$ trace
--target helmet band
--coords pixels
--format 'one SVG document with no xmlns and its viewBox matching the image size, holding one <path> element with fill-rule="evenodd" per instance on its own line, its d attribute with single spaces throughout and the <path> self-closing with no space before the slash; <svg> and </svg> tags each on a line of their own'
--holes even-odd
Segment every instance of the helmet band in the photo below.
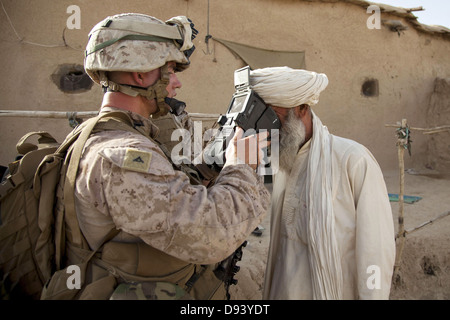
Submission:
<svg viewBox="0 0 450 320">
<path fill-rule="evenodd" d="M 146 88 L 142 88 L 130 85 L 118 84 L 108 79 L 106 72 L 99 72 L 100 84 L 110 92 L 120 92 L 133 97 L 142 96 L 150 100 L 156 99 L 158 110 L 152 114 L 152 117 L 155 118 L 166 115 L 169 110 L 168 106 L 165 101 L 166 96 L 167 97 L 168 93 L 166 89 L 170 81 L 170 75 L 168 71 L 168 64 L 165 64 L 161 69 L 161 74 L 160 78 L 157 82 L 150 86 Z"/>
</svg>

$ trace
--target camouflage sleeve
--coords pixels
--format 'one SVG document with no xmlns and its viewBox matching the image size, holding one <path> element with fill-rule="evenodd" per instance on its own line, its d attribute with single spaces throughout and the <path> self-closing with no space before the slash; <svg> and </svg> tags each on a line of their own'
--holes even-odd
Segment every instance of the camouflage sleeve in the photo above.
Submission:
<svg viewBox="0 0 450 320">
<path fill-rule="evenodd" d="M 231 254 L 246 238 L 262 220 L 269 204 L 269 194 L 261 178 L 247 165 L 230 166 L 223 169 L 213 187 L 208 188 L 198 185 L 191 185 L 188 178 L 183 172 L 174 170 L 170 163 L 157 146 L 153 145 L 146 149 L 137 149 L 122 147 L 107 148 L 101 151 L 102 162 L 102 176 L 106 182 L 103 188 L 110 215 L 119 229 L 136 236 L 152 246 L 185 261 L 202 264 L 214 263 L 222 260 Z"/>
</svg>

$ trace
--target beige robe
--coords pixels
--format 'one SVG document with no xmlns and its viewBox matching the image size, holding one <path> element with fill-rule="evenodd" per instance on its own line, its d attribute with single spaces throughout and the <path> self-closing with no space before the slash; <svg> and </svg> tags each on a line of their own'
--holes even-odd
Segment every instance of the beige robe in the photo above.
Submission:
<svg viewBox="0 0 450 320">
<path fill-rule="evenodd" d="M 389 297 L 395 254 L 395 247 L 393 219 L 387 191 L 380 167 L 370 152 L 363 146 L 350 140 L 330 135 L 332 170 L 332 202 L 335 218 L 335 232 L 342 270 L 343 286 L 343 299 L 388 299 Z M 306 192 L 305 185 L 308 158 L 310 149 L 309 141 L 298 152 L 292 171 L 288 174 L 279 170 L 274 179 L 271 213 L 271 237 L 263 298 L 268 299 L 313 299 L 313 291 L 311 279 L 308 248 Z"/>
</svg>

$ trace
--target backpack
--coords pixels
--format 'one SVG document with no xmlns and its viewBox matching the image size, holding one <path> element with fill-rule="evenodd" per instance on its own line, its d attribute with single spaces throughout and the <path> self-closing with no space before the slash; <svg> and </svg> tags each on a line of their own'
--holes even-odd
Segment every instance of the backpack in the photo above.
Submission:
<svg viewBox="0 0 450 320">
<path fill-rule="evenodd" d="M 131 121 L 127 114 L 120 112 L 112 112 L 88 119 L 70 132 L 63 143 L 59 144 L 48 131 L 29 132 L 21 138 L 17 144 L 18 158 L 9 164 L 0 185 L 0 299 L 40 299 L 42 290 L 55 271 L 60 269 L 61 260 L 64 253 L 65 229 L 78 230 L 78 238 L 81 234 L 76 218 L 65 221 L 60 216 L 76 217 L 73 196 L 73 189 L 82 149 L 86 141 L 100 120 L 105 123 L 106 118 L 114 118 L 110 129 L 114 128 L 118 118 L 120 123 Z M 38 144 L 34 144 L 29 141 L 38 136 Z M 101 130 L 108 130 L 108 125 L 103 125 Z M 63 198 L 63 202 L 57 200 Z"/>
</svg>

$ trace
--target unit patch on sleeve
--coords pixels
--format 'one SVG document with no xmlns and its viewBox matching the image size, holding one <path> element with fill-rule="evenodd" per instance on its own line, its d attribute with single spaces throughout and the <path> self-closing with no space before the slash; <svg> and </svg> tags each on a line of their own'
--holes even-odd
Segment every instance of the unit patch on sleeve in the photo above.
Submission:
<svg viewBox="0 0 450 320">
<path fill-rule="evenodd" d="M 147 173 L 150 167 L 152 156 L 151 152 L 142 151 L 135 149 L 127 148 L 123 164 L 123 168 L 129 169 L 135 171 Z"/>
</svg>

